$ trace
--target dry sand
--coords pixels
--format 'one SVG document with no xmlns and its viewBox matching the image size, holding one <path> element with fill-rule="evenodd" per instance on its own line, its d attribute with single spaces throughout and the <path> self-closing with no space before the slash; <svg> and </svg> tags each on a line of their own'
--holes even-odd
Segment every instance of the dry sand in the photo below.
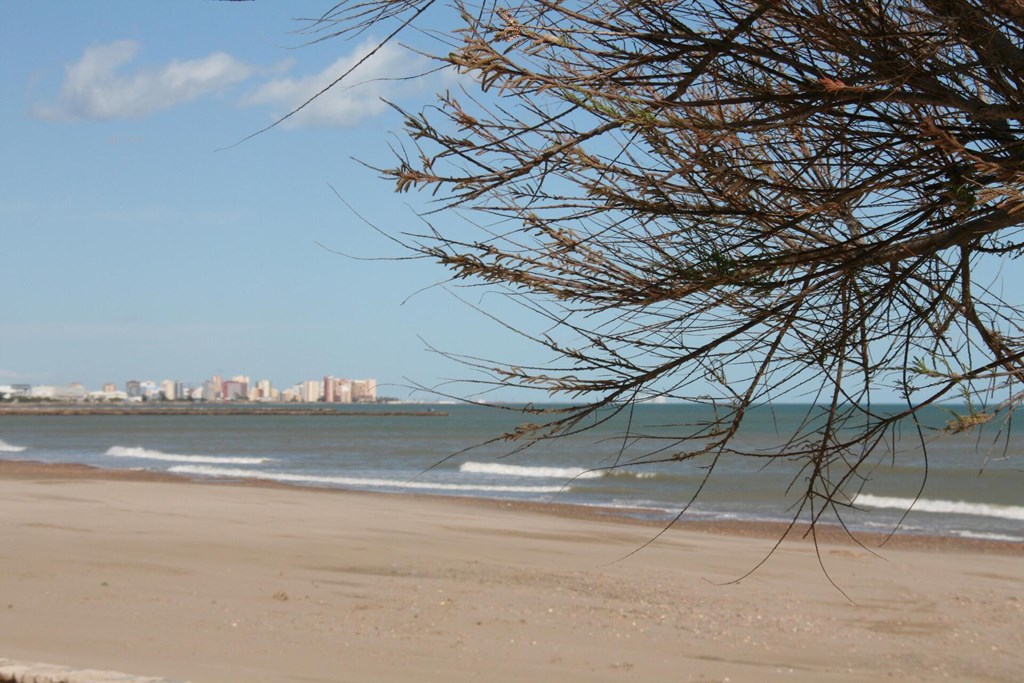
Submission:
<svg viewBox="0 0 1024 683">
<path fill-rule="evenodd" d="M 756 530 L 673 529 L 639 552 L 622 559 L 658 531 L 642 524 L 494 503 L 255 486 L 214 485 L 79 468 L 4 463 L 0 471 L 0 657 L 129 672 L 206 683 L 306 681 L 723 681 L 1024 680 L 1024 554 L 1020 545 L 922 541 L 886 546 L 877 557 L 857 546 L 828 542 L 819 549 L 830 576 L 856 603 L 831 586 L 810 543 L 787 540 L 764 566 L 738 583 L 771 549 L 775 537 Z"/>
</svg>

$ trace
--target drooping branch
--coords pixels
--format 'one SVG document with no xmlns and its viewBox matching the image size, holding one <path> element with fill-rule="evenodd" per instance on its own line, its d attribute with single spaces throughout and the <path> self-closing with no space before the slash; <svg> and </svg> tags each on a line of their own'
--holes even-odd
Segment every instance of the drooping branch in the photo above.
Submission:
<svg viewBox="0 0 1024 683">
<path fill-rule="evenodd" d="M 532 0 L 508 7 L 459 0 L 440 60 L 460 74 L 461 91 L 441 94 L 433 106 L 402 110 L 410 148 L 382 172 L 401 191 L 429 191 L 437 215 L 457 209 L 486 217 L 494 229 L 439 228 L 400 237 L 413 252 L 436 260 L 459 283 L 499 288 L 550 324 L 544 333 L 523 333 L 552 352 L 551 367 L 537 368 L 466 358 L 491 383 L 587 401 L 581 406 L 555 409 L 512 435 L 527 443 L 585 429 L 585 417 L 657 396 L 707 402 L 716 408 L 709 421 L 662 440 L 633 462 L 709 458 L 709 471 L 724 457 L 786 458 L 799 463 L 811 523 L 827 510 L 842 512 L 874 448 L 923 408 L 961 392 L 992 408 L 974 424 L 1015 408 L 1024 394 L 1024 353 L 1019 309 L 972 280 L 980 259 L 1024 253 L 1024 10 L 1011 0 L 607 0 L 584 3 Z M 799 392 L 806 377 L 815 377 L 817 413 L 769 452 L 743 450 L 734 439 L 751 406 Z M 394 0 L 341 2 L 331 13 L 350 32 L 408 16 L 422 5 Z M 882 414 L 872 406 L 875 395 L 899 394 L 903 409 Z"/>
</svg>

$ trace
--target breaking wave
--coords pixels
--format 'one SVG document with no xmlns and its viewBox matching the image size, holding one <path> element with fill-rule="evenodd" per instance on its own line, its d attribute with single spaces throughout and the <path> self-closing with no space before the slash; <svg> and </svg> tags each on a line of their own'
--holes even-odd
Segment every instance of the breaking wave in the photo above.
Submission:
<svg viewBox="0 0 1024 683">
<path fill-rule="evenodd" d="M 0 452 L 8 452 L 13 453 L 22 452 L 26 450 L 26 446 L 18 446 L 10 444 L 0 439 Z"/>
<path fill-rule="evenodd" d="M 949 533 L 962 538 L 999 541 L 1004 542 L 1020 542 L 1024 541 L 1024 537 L 1007 535 L 1007 534 L 953 530 Z"/>
<path fill-rule="evenodd" d="M 469 461 L 461 464 L 459 471 L 465 473 L 520 477 L 549 478 L 564 480 L 583 479 L 593 479 L 609 476 L 625 476 L 641 479 L 659 477 L 658 473 L 647 471 L 646 472 L 624 467 L 612 469 L 589 469 L 573 467 L 525 466 L 497 463 L 486 463 Z"/>
<path fill-rule="evenodd" d="M 225 456 L 195 455 L 165 453 L 160 451 L 147 449 L 140 447 L 132 447 L 112 446 L 104 455 L 116 457 L 124 457 L 169 462 L 194 463 L 223 464 L 260 464 L 270 462 L 270 458 Z"/>
<path fill-rule="evenodd" d="M 173 473 L 213 477 L 248 478 L 298 484 L 313 484 L 348 487 L 467 492 L 536 493 L 560 493 L 564 488 L 560 486 L 526 486 L 437 483 L 394 479 L 349 477 L 273 472 L 254 469 L 183 465 L 171 467 L 169 471 Z"/>
<path fill-rule="evenodd" d="M 588 470 L 576 467 L 555 467 L 510 465 L 497 463 L 466 462 L 461 464 L 459 471 L 465 473 L 520 477 L 553 478 L 564 480 L 571 479 L 592 479 L 604 476 L 603 472 Z"/>
<path fill-rule="evenodd" d="M 1024 506 L 1000 505 L 954 501 L 875 496 L 867 494 L 858 494 L 854 499 L 853 504 L 860 507 L 893 509 L 906 510 L 912 507 L 914 511 L 948 514 L 970 515 L 1015 520 L 1024 520 Z"/>
</svg>

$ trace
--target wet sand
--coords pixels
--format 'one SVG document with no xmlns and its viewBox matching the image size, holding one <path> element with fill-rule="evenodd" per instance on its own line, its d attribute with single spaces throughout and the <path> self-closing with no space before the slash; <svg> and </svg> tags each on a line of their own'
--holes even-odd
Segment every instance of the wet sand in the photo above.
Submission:
<svg viewBox="0 0 1024 683">
<path fill-rule="evenodd" d="M 579 508 L 303 489 L 272 485 L 196 483 L 161 475 L 5 462 L 0 469 L 0 657 L 214 683 L 265 681 L 806 681 L 945 680 L 1020 681 L 1024 673 L 1024 546 L 1015 544 L 901 537 L 879 549 L 858 547 L 831 531 L 818 546 L 797 536 L 787 540 L 760 566 L 778 539 L 779 527 L 756 525 L 679 525 L 650 542 L 660 528 Z"/>
</svg>

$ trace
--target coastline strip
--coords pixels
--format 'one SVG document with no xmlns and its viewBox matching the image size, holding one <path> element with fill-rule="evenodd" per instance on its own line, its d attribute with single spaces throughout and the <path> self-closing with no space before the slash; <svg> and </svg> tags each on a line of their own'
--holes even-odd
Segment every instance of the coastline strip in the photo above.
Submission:
<svg viewBox="0 0 1024 683">
<path fill-rule="evenodd" d="M 570 519 L 611 522 L 618 524 L 663 529 L 667 522 L 646 517 L 640 511 L 626 508 L 412 492 L 387 492 L 335 487 L 327 487 L 275 480 L 242 477 L 218 479 L 180 472 L 114 469 L 75 463 L 46 463 L 28 460 L 0 460 L 0 479 L 31 480 L 76 480 L 162 482 L 201 486 L 263 488 L 305 491 L 319 495 L 394 498 L 445 502 L 482 510 L 516 510 Z M 788 540 L 857 546 L 866 548 L 905 549 L 933 551 L 963 551 L 1024 556 L 1024 543 L 992 539 L 898 533 L 858 532 L 853 537 L 838 525 L 818 524 L 813 540 L 805 523 L 796 525 L 786 534 L 788 524 L 768 521 L 683 519 L 669 525 L 676 529 L 716 535 L 776 540 L 785 534 Z"/>
<path fill-rule="evenodd" d="M 0 406 L 0 416 L 185 416 L 305 416 L 328 417 L 448 417 L 448 412 L 435 410 L 393 410 L 381 411 L 339 410 L 324 408 L 311 408 L 307 409 L 274 407 L 205 405 L 201 407 L 184 406 L 138 407 L 91 405 L 86 406 L 72 405 L 17 405 Z"/>
</svg>

